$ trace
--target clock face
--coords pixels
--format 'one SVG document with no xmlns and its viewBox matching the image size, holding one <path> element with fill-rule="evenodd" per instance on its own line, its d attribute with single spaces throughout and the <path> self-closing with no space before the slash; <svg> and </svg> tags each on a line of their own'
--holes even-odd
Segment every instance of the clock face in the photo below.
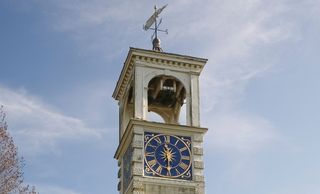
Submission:
<svg viewBox="0 0 320 194">
<path fill-rule="evenodd" d="M 145 154 L 144 166 L 145 172 L 143 173 L 147 176 L 152 176 L 168 178 L 172 178 L 188 180 L 192 180 L 192 173 L 191 150 L 191 137 L 187 137 L 155 133 L 145 132 L 144 136 Z"/>
</svg>

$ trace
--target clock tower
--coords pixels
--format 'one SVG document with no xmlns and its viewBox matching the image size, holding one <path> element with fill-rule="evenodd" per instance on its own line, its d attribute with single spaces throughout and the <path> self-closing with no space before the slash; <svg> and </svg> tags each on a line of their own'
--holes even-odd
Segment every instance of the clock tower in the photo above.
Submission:
<svg viewBox="0 0 320 194">
<path fill-rule="evenodd" d="M 119 167 L 118 176 L 119 180 L 118 187 L 120 194 L 204 194 L 203 136 L 208 129 L 200 127 L 199 82 L 199 77 L 207 59 L 162 52 L 160 49 L 148 50 L 134 48 L 130 48 L 118 81 L 114 91 L 113 96 L 119 103 L 119 145 L 115 154 Z M 155 122 L 148 118 L 148 112 L 154 112 L 162 118 L 164 122 Z M 182 106 L 184 106 L 185 118 L 181 118 Z M 184 125 L 180 124 L 182 119 L 186 121 Z M 160 48 L 160 41 L 155 41 L 159 47 Z"/>
</svg>

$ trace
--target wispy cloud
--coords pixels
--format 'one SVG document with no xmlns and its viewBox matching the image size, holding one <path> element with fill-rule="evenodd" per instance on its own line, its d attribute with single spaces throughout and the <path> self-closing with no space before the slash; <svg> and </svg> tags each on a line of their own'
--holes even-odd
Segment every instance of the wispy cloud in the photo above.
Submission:
<svg viewBox="0 0 320 194">
<path fill-rule="evenodd" d="M 36 7 L 40 6 L 45 17 L 49 21 L 48 24 L 51 28 L 66 35 L 75 41 L 75 45 L 79 45 L 79 49 L 83 55 L 95 55 L 106 56 L 107 60 L 118 57 L 121 53 L 122 50 L 127 50 L 129 44 L 135 43 L 139 38 L 139 33 L 132 33 L 137 30 L 143 34 L 142 29 L 143 20 L 152 12 L 152 4 L 151 2 L 145 0 L 138 3 L 134 1 L 120 1 L 110 0 L 112 1 L 97 0 L 89 1 L 73 0 L 63 1 L 65 0 L 49 1 L 44 2 L 40 1 L 33 1 Z M 148 4 L 150 5 L 147 10 L 146 8 Z"/>
<path fill-rule="evenodd" d="M 205 56 L 209 58 L 209 62 L 202 76 L 203 114 L 203 120 L 216 121 L 206 123 L 214 132 L 210 135 L 217 134 L 215 147 L 222 149 L 231 149 L 239 151 L 252 151 L 253 147 L 258 148 L 257 144 L 265 144 L 272 139 L 274 128 L 268 119 L 257 115 L 253 116 L 248 113 L 239 112 L 236 108 L 243 98 L 247 84 L 258 77 L 265 75 L 276 65 L 277 49 L 277 44 L 292 40 L 299 34 L 294 21 L 289 17 L 295 9 L 295 4 L 290 5 L 285 1 L 267 1 L 258 0 L 236 1 L 231 0 L 223 1 L 211 1 L 207 0 L 199 2 L 191 1 L 172 1 L 164 13 L 166 19 L 165 26 L 170 28 L 170 34 L 164 38 L 164 45 L 175 52 L 180 52 L 194 55 Z M 139 3 L 128 1 L 119 1 L 121 2 L 95 0 L 94 3 L 90 2 L 73 0 L 66 3 L 61 1 L 52 1 L 48 4 L 42 4 L 53 22 L 53 26 L 56 30 L 68 33 L 79 41 L 85 43 L 87 48 L 101 49 L 104 53 L 114 53 L 115 47 L 126 47 L 131 43 L 130 39 L 136 38 L 136 42 L 142 40 L 134 32 L 138 29 L 143 33 L 138 24 L 142 24 L 152 11 L 152 3 L 145 1 Z M 111 40 L 107 34 L 114 34 Z M 119 30 L 120 34 L 111 33 Z M 235 142 L 230 144 L 229 141 Z"/>
<path fill-rule="evenodd" d="M 235 152 L 243 154 L 248 153 L 253 153 L 262 148 L 269 143 L 277 138 L 278 133 L 273 125 L 266 119 L 262 117 L 257 116 L 242 112 L 237 112 L 237 113 L 228 111 L 228 112 L 220 114 L 213 114 L 212 117 L 205 117 L 209 122 L 204 123 L 210 127 L 209 132 L 207 137 L 207 145 L 212 149 L 225 152 L 227 151 L 231 152 Z"/>
<path fill-rule="evenodd" d="M 205 0 L 200 2 L 193 0 L 180 0 L 172 2 L 157 2 L 161 4 L 170 3 L 167 9 L 163 14 L 166 20 L 165 25 L 170 28 L 170 34 L 163 37 L 165 47 L 171 52 L 179 52 L 194 55 L 203 56 L 209 58 L 209 62 L 202 76 L 203 120 L 215 118 L 215 123 L 207 122 L 210 128 L 219 128 L 216 132 L 219 143 L 219 147 L 223 148 L 223 142 L 227 148 L 234 145 L 236 149 L 245 150 L 258 142 L 252 139 L 258 137 L 267 137 L 262 142 L 270 140 L 275 127 L 269 120 L 258 115 L 253 116 L 249 113 L 240 112 L 236 109 L 244 97 L 248 83 L 277 69 L 280 48 L 279 44 L 283 45 L 291 41 L 299 41 L 303 27 L 299 21 L 301 13 L 312 22 L 318 21 L 317 12 L 319 6 L 316 0 L 300 1 L 273 0 L 269 1 L 257 0 L 236 1 L 232 0 L 220 1 Z M 77 0 L 64 1 L 60 0 L 44 2 L 34 1 L 42 6 L 43 12 L 51 22 L 49 23 L 56 30 L 69 34 L 79 42 L 87 46 L 80 48 L 91 49 L 103 53 L 107 53 L 108 57 L 119 56 L 119 48 L 125 48 L 134 41 L 141 42 L 141 37 L 138 33 L 143 34 L 141 27 L 136 26 L 143 23 L 152 12 L 153 3 L 145 0 L 138 3 L 131 1 L 111 1 L 95 0 L 90 2 Z M 227 140 L 233 140 L 244 145 L 228 144 Z M 239 132 L 237 136 L 230 132 L 234 128 Z M 301 8 L 310 11 L 301 12 Z"/>
<path fill-rule="evenodd" d="M 72 112 L 78 117 L 83 118 L 89 124 L 95 126 L 104 126 L 107 124 L 109 128 L 117 128 L 117 123 L 112 122 L 118 118 L 116 101 L 113 99 L 111 95 L 114 89 L 114 85 L 116 81 L 112 82 L 107 79 L 103 80 L 95 81 L 79 85 L 75 85 L 72 89 L 64 93 L 59 100 L 61 104 L 69 102 L 68 107 L 64 107 L 64 110 L 69 110 L 66 112 Z M 73 102 L 69 104 L 71 98 Z M 116 129 L 113 130 L 116 131 Z"/>
<path fill-rule="evenodd" d="M 99 138 L 104 131 L 105 130 L 91 128 L 83 121 L 81 119 L 65 115 L 51 107 L 35 97 L 22 90 L 16 91 L 0 85 L 0 104 L 4 105 L 7 112 L 8 118 L 9 129 L 19 144 L 21 149 L 26 153 L 34 153 L 49 148 L 53 151 L 55 147 L 56 142 L 63 139 L 70 139 L 95 138 Z"/>
<path fill-rule="evenodd" d="M 199 41 L 207 41 L 203 44 L 205 47 L 205 54 L 209 59 L 201 81 L 202 86 L 203 108 L 202 114 L 204 123 L 211 129 L 208 134 L 209 139 L 215 138 L 208 144 L 212 149 L 245 153 L 253 153 L 269 143 L 275 140 L 279 134 L 276 129 L 268 118 L 242 111 L 238 108 L 245 96 L 247 85 L 262 76 L 268 76 L 277 66 L 277 51 L 279 43 L 285 43 L 294 39 L 298 34 L 296 30 L 294 22 L 283 16 L 290 10 L 291 6 L 286 6 L 284 1 L 269 1 L 250 0 L 246 1 L 229 1 L 208 3 L 203 7 L 206 11 L 201 13 L 196 22 L 192 23 L 190 34 L 197 34 L 195 30 L 199 30 L 203 36 Z M 204 14 L 211 12 L 209 15 Z"/>
</svg>

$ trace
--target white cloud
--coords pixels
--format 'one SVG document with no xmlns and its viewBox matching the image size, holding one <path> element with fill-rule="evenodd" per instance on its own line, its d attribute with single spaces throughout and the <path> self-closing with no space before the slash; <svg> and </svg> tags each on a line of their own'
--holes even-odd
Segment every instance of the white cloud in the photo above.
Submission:
<svg viewBox="0 0 320 194">
<path fill-rule="evenodd" d="M 134 12 L 129 11 L 141 6 L 139 4 L 129 1 L 111 1 L 95 0 L 90 2 L 86 1 L 70 0 L 72 1 L 55 1 L 47 2 L 42 4 L 46 9 L 50 11 L 50 15 L 54 17 L 54 26 L 56 30 L 63 31 L 67 31 L 75 33 L 80 29 L 85 30 L 89 27 L 96 27 L 100 25 L 106 24 L 106 22 L 113 22 L 118 21 L 130 20 L 134 19 Z"/>
<path fill-rule="evenodd" d="M 210 128 L 205 140 L 209 149 L 225 153 L 225 151 L 235 153 L 236 158 L 229 167 L 225 175 L 236 183 L 247 181 L 249 186 L 255 179 L 254 160 L 248 163 L 247 154 L 256 153 L 275 140 L 279 138 L 280 132 L 268 118 L 239 110 L 238 106 L 245 97 L 247 85 L 261 76 L 268 76 L 270 72 L 277 68 L 277 60 L 281 49 L 291 49 L 286 47 L 286 43 L 301 40 L 302 32 L 308 26 L 319 26 L 319 0 L 290 1 L 284 0 L 246 0 L 242 1 L 232 0 L 205 0 L 201 1 L 191 0 L 176 0 L 169 3 L 168 9 L 163 12 L 164 18 L 163 26 L 169 28 L 169 36 L 161 36 L 165 51 L 207 57 L 209 61 L 201 77 L 202 116 L 203 126 Z M 149 42 L 149 35 L 142 31 L 142 24 L 152 11 L 152 2 L 144 0 L 138 1 L 112 1 L 96 0 L 91 1 L 69 0 L 40 1 L 35 0 L 42 5 L 41 9 L 50 20 L 49 24 L 56 30 L 69 35 L 80 43 L 79 50 L 93 48 L 95 52 L 107 57 L 116 56 L 119 61 L 119 50 L 125 49 L 134 42 L 141 44 L 143 38 Z M 101 131 L 92 129 L 81 119 L 68 116 L 45 104 L 24 92 L 17 92 L 0 86 L 0 103 L 5 105 L 9 115 L 9 127 L 23 143 L 23 149 L 38 150 L 48 146 L 53 148 L 57 140 L 90 137 L 99 137 Z M 295 190 L 283 189 L 273 193 L 320 193 L 318 185 L 302 186 Z M 44 189 L 40 188 L 41 193 L 77 193 L 69 190 L 49 186 Z M 98 96 L 91 96 L 94 108 L 101 106 L 95 101 L 105 97 L 105 93 L 98 93 Z M 161 4 L 167 2 L 157 2 Z"/>
<path fill-rule="evenodd" d="M 75 41 L 76 44 L 83 55 L 94 55 L 105 56 L 109 60 L 118 57 L 122 50 L 126 50 L 129 46 L 127 41 L 136 42 L 138 33 L 131 33 L 138 30 L 143 35 L 142 25 L 144 21 L 153 10 L 153 5 L 149 6 L 146 12 L 147 5 L 151 3 L 145 0 L 144 2 L 108 0 L 109 1 L 99 0 L 86 1 L 80 0 L 72 0 L 38 1 L 34 0 L 35 7 L 41 7 L 43 14 L 48 21 L 48 25 L 53 29 L 66 35 Z"/>
<path fill-rule="evenodd" d="M 314 19 L 316 1 L 311 0 L 303 2 L 290 2 L 283 0 L 273 0 L 269 1 L 257 0 L 233 1 L 235 0 L 217 1 L 206 0 L 202 1 L 188 0 L 190 1 L 181 0 L 172 2 L 158 2 L 158 4 L 170 4 L 163 14 L 165 21 L 163 25 L 170 28 L 170 34 L 163 37 L 166 46 L 175 52 L 184 52 L 188 54 L 204 56 L 210 59 L 202 76 L 202 115 L 215 115 L 215 123 L 208 123 L 208 128 L 219 128 L 217 132 L 221 138 L 217 144 L 221 147 L 234 145 L 236 150 L 248 150 L 253 144 L 270 140 L 274 130 L 272 124 L 265 118 L 235 111 L 238 105 L 244 97 L 247 84 L 273 70 L 277 62 L 279 42 L 283 44 L 289 41 L 295 41 L 300 35 L 300 27 L 295 17 L 300 15 L 299 7 L 313 11 L 307 14 Z M 84 44 L 80 47 L 87 49 L 93 48 L 98 49 L 110 56 L 119 54 L 119 48 L 128 46 L 128 42 L 134 37 L 141 42 L 135 30 L 140 29 L 141 34 L 145 33 L 137 25 L 142 24 L 152 12 L 152 6 L 154 2 L 144 1 L 135 2 L 131 1 L 111 1 L 95 0 L 90 2 L 77 0 L 65 1 L 59 0 L 57 1 L 35 2 L 41 4 L 44 13 L 51 21 L 51 25 L 57 30 L 65 32 Z M 228 144 L 229 140 L 236 142 L 244 145 Z M 231 133 L 233 129 L 237 130 L 238 134 Z M 203 121 L 206 119 L 213 120 L 204 116 Z"/>
<path fill-rule="evenodd" d="M 169 27 L 170 32 L 168 36 L 163 36 L 163 44 L 174 52 L 178 52 L 207 57 L 209 61 L 202 75 L 202 115 L 211 115 L 216 118 L 205 117 L 201 120 L 215 120 L 215 122 L 208 122 L 208 128 L 218 128 L 216 132 L 219 137 L 216 147 L 225 148 L 232 146 L 234 150 L 249 150 L 256 144 L 265 143 L 271 140 L 275 130 L 270 121 L 266 118 L 237 111 L 237 107 L 245 96 L 247 84 L 261 76 L 265 76 L 276 68 L 280 42 L 284 46 L 287 42 L 299 40 L 303 26 L 299 20 L 301 18 L 307 18 L 314 23 L 318 21 L 317 13 L 319 3 L 315 0 L 301 1 L 271 0 L 272 1 L 254 0 L 237 1 L 231 0 L 222 1 L 208 0 L 199 1 L 191 0 L 181 0 L 172 2 L 158 2 L 158 4 L 170 4 L 163 14 L 165 27 Z M 58 0 L 59 1 L 34 2 L 42 4 L 43 12 L 51 19 L 51 24 L 55 29 L 69 34 L 82 43 L 80 48 L 100 50 L 110 56 L 119 55 L 119 48 L 127 47 L 134 37 L 136 42 L 141 42 L 141 37 L 136 34 L 136 30 L 140 28 L 140 34 L 144 33 L 138 25 L 143 23 L 152 12 L 152 2 L 146 0 L 137 2 L 131 1 L 111 1 L 95 0 L 90 2 L 77 0 L 66 1 Z M 239 144 L 231 143 L 227 141 L 237 142 Z"/>
<path fill-rule="evenodd" d="M 205 40 L 205 55 L 208 56 L 209 60 L 201 79 L 202 102 L 203 108 L 202 112 L 204 125 L 210 128 L 207 139 L 214 139 L 208 145 L 213 149 L 227 151 L 246 153 L 251 153 L 255 152 L 276 139 L 279 134 L 271 122 L 266 118 L 238 110 L 238 106 L 245 97 L 246 89 L 248 84 L 261 76 L 265 76 L 276 67 L 276 60 L 277 56 L 273 50 L 277 50 L 277 44 L 280 42 L 284 43 L 291 40 L 296 34 L 293 22 L 282 17 L 281 14 L 286 13 L 290 7 L 285 6 L 284 1 L 270 1 L 248 0 L 246 1 L 227 1 L 211 3 L 207 2 L 206 11 L 201 13 L 197 22 L 192 23 L 190 34 L 197 34 L 196 31 L 203 35 L 200 41 Z M 209 12 L 213 14 L 205 15 Z"/>
<path fill-rule="evenodd" d="M 181 51 L 204 56 L 210 56 L 210 60 L 216 64 L 224 64 L 226 59 L 233 59 L 238 56 L 246 56 L 253 53 L 253 49 L 257 46 L 274 44 L 280 42 L 293 36 L 293 32 L 295 29 L 295 21 L 290 17 L 297 12 L 297 3 L 289 3 L 284 0 L 274 0 L 268 1 L 256 0 L 236 1 L 232 0 L 220 1 L 216 1 L 206 0 L 200 1 L 188 0 L 170 2 L 166 1 L 160 2 L 156 2 L 160 5 L 169 3 L 168 8 L 163 12 L 164 22 L 164 28 L 169 28 L 170 32 L 168 36 L 162 36 L 164 40 L 164 46 L 172 50 L 171 52 Z M 119 54 L 119 50 L 127 48 L 131 44 L 148 42 L 150 33 L 143 32 L 142 25 L 152 12 L 154 2 L 143 0 L 138 2 L 132 1 L 112 1 L 94 0 L 89 2 L 79 0 L 59 1 L 34 1 L 35 4 L 40 4 L 44 14 L 50 22 L 47 23 L 58 31 L 65 32 L 76 40 L 80 45 L 79 50 L 92 50 L 96 53 L 103 53 L 109 57 Z M 307 9 L 315 6 L 311 2 L 298 4 Z"/>
<path fill-rule="evenodd" d="M 21 90 L 19 91 L 15 91 L 0 85 L 0 104 L 4 105 L 7 115 L 9 130 L 17 141 L 20 146 L 19 148 L 28 153 L 34 153 L 38 151 L 45 150 L 45 148 L 50 148 L 53 152 L 55 149 L 55 145 L 58 140 L 69 139 L 99 138 L 104 131 L 105 130 L 91 128 L 84 122 L 80 119 L 65 115 L 46 104 L 45 104 L 38 99 L 30 95 L 25 91 Z"/>
<path fill-rule="evenodd" d="M 117 120 L 118 116 L 118 111 L 117 102 L 113 99 L 111 95 L 113 91 L 115 82 L 111 82 L 107 79 L 93 82 L 79 85 L 75 85 L 72 89 L 64 93 L 59 100 L 60 104 L 68 103 L 72 99 L 72 104 L 68 104 L 68 107 L 64 107 L 64 111 L 71 112 L 75 114 L 79 117 L 84 118 L 86 122 L 94 126 L 101 126 L 109 122 L 108 127 L 112 126 L 117 127 L 117 123 L 113 123 L 114 120 Z"/>
</svg>

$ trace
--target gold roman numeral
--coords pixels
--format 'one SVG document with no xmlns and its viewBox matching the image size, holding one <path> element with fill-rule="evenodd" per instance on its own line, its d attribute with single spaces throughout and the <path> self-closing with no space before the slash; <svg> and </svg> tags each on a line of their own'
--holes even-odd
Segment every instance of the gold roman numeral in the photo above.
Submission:
<svg viewBox="0 0 320 194">
<path fill-rule="evenodd" d="M 158 144 L 158 145 L 162 143 L 161 139 L 158 137 L 160 136 L 154 138 L 154 139 Z"/>
<path fill-rule="evenodd" d="M 187 170 L 189 166 L 186 164 L 182 162 L 179 164 L 179 168 L 180 166 L 183 170 Z"/>
<path fill-rule="evenodd" d="M 176 143 L 174 145 L 176 146 L 178 144 L 179 140 L 177 139 Z"/>
<path fill-rule="evenodd" d="M 189 161 L 190 160 L 190 156 L 186 156 L 182 155 L 181 159 L 184 160 L 188 160 Z"/>
<path fill-rule="evenodd" d="M 155 159 L 148 161 L 148 164 L 151 166 L 149 167 L 154 167 L 156 164 L 157 163 Z"/>
<path fill-rule="evenodd" d="M 158 146 L 153 145 L 150 143 L 151 144 L 146 145 L 152 147 L 154 149 L 158 148 L 156 147 Z"/>
<path fill-rule="evenodd" d="M 179 148 L 180 152 L 186 151 L 184 150 L 187 150 L 187 147 L 184 147 L 180 149 Z"/>
<path fill-rule="evenodd" d="M 156 170 L 157 173 L 161 173 L 162 169 L 162 166 L 158 166 Z"/>
<path fill-rule="evenodd" d="M 170 142 L 170 136 L 168 135 L 163 137 L 165 137 L 165 141 L 168 145 Z"/>
<path fill-rule="evenodd" d="M 178 171 L 176 167 L 175 170 L 177 175 L 179 175 L 180 174 L 179 169 Z"/>
<path fill-rule="evenodd" d="M 145 155 L 149 157 L 154 157 L 155 156 L 155 152 L 147 152 Z"/>
<path fill-rule="evenodd" d="M 170 170 L 167 170 L 167 176 L 171 176 L 171 174 Z"/>
</svg>

